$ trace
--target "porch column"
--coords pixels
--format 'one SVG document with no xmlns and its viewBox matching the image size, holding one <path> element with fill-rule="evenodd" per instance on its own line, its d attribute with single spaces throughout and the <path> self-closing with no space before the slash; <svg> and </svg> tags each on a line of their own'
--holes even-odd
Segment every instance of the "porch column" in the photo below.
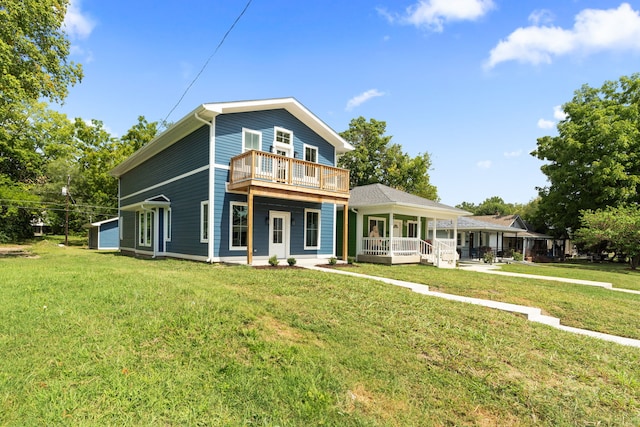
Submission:
<svg viewBox="0 0 640 427">
<path fill-rule="evenodd" d="M 342 250 L 343 252 L 343 261 L 347 261 L 348 257 L 348 235 L 349 237 L 348 228 L 348 215 L 349 217 L 348 203 L 345 203 L 343 211 L 343 246 Z"/>
<path fill-rule="evenodd" d="M 250 266 L 252 264 L 253 242 L 253 220 L 254 216 L 253 211 L 253 201 L 254 197 L 250 187 L 248 191 L 247 201 L 248 205 L 247 223 L 247 262 Z"/>
<path fill-rule="evenodd" d="M 457 229 L 458 219 L 457 217 L 453 219 L 453 237 L 456 241 L 456 247 L 457 245 L 457 233 L 458 235 Z"/>
<path fill-rule="evenodd" d="M 431 220 L 433 220 L 433 231 L 432 240 L 432 244 L 435 244 L 437 232 L 437 223 L 436 225 L 437 220 L 435 217 Z"/>
<path fill-rule="evenodd" d="M 362 254 L 362 249 L 363 227 L 363 215 L 359 210 L 356 214 L 356 258 L 361 252 Z"/>
<path fill-rule="evenodd" d="M 394 215 L 392 210 L 390 213 L 390 224 L 388 228 L 389 230 L 389 250 L 388 254 L 389 256 L 393 256 L 393 241 L 394 229 L 393 231 L 394 223 Z"/>
</svg>

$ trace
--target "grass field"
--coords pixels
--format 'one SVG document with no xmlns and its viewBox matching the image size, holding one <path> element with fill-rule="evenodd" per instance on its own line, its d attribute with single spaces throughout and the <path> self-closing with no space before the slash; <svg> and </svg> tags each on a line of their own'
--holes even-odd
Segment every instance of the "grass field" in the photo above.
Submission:
<svg viewBox="0 0 640 427">
<path fill-rule="evenodd" d="M 561 324 L 631 338 L 640 339 L 640 328 L 638 328 L 638 313 L 640 309 L 640 295 L 617 292 L 597 287 L 542 280 L 527 279 L 467 271 L 463 269 L 449 270 L 420 265 L 403 265 L 389 266 L 369 264 L 358 264 L 357 272 L 371 275 L 391 278 L 429 285 L 430 290 L 541 308 L 544 314 L 560 318 Z M 596 280 L 611 282 L 621 274 L 617 272 L 591 271 L 581 273 L 577 270 L 545 267 L 522 267 L 507 265 L 504 270 L 538 275 L 540 271 L 544 271 L 549 275 L 557 271 L 559 276 Z M 624 286 L 631 287 L 626 281 Z M 640 275 L 634 275 L 640 279 Z"/>
<path fill-rule="evenodd" d="M 377 282 L 299 269 L 263 270 L 167 260 L 141 260 L 41 242 L 32 249 L 37 258 L 0 258 L 0 425 L 110 425 L 333 426 L 500 425 L 600 425 L 633 426 L 640 424 L 640 350 L 562 332 L 508 313 L 427 297 Z M 482 278 L 480 273 L 460 278 Z"/>
</svg>

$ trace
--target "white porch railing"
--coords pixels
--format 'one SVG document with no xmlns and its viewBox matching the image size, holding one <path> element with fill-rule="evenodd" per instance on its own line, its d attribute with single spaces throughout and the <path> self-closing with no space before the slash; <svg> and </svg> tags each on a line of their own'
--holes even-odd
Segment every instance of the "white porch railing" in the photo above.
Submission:
<svg viewBox="0 0 640 427">
<path fill-rule="evenodd" d="M 433 244 L 417 238 L 406 238 L 394 237 L 393 239 L 377 237 L 367 237 L 362 239 L 362 249 L 360 254 L 364 255 L 385 256 L 406 256 L 417 255 L 431 263 L 439 267 L 455 267 L 458 256 L 456 249 L 456 240 L 452 239 L 436 239 Z"/>
</svg>

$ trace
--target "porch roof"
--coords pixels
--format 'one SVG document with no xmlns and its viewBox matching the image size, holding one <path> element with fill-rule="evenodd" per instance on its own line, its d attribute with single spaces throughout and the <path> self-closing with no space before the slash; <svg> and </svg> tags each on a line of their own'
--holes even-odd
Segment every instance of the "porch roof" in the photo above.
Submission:
<svg viewBox="0 0 640 427">
<path fill-rule="evenodd" d="M 526 230 L 505 226 L 485 221 L 479 220 L 474 217 L 459 217 L 457 224 L 457 231 L 476 231 L 499 232 L 524 234 Z M 436 223 L 436 228 L 440 230 L 454 230 L 454 225 L 451 220 L 438 220 Z M 429 227 L 433 226 L 431 221 Z"/>
<path fill-rule="evenodd" d="M 432 215 L 437 215 L 438 217 L 455 218 L 466 215 L 471 215 L 471 213 L 466 211 L 421 197 L 377 183 L 363 186 L 355 187 L 350 191 L 350 197 L 349 206 L 356 209 L 361 208 L 369 210 L 372 208 L 391 209 L 396 207 L 414 212 L 419 211 L 423 215 L 427 216 Z"/>
</svg>

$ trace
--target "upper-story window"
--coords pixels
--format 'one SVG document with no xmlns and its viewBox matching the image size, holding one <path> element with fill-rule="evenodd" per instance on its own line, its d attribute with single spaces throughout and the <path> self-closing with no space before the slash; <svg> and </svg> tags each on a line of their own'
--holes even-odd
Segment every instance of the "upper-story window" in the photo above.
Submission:
<svg viewBox="0 0 640 427">
<path fill-rule="evenodd" d="M 243 140 L 243 152 L 254 150 L 260 151 L 262 143 L 262 133 L 258 131 L 254 131 L 254 130 L 243 128 L 243 132 L 242 136 Z"/>
<path fill-rule="evenodd" d="M 291 144 L 292 142 L 293 137 L 292 132 L 281 128 L 275 128 L 275 142 L 281 144 Z"/>
<path fill-rule="evenodd" d="M 293 132 L 283 128 L 275 127 L 274 129 L 274 133 L 273 152 L 277 154 L 283 155 L 289 157 L 293 157 L 294 152 L 293 147 Z"/>
</svg>

